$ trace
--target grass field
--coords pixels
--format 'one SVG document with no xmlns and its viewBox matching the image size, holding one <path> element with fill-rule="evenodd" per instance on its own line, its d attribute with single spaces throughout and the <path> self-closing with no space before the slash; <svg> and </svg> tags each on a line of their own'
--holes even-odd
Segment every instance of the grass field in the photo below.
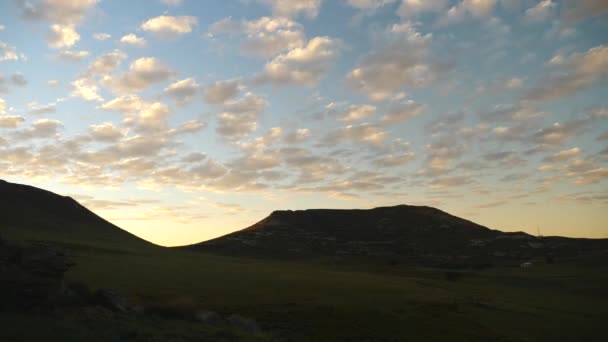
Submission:
<svg viewBox="0 0 608 342">
<path fill-rule="evenodd" d="M 353 340 L 384 341 L 588 341 L 603 340 L 605 333 L 603 326 L 608 320 L 608 264 L 603 260 L 572 261 L 546 265 L 540 264 L 530 269 L 502 268 L 466 273 L 457 281 L 446 281 L 442 270 L 424 269 L 407 266 L 332 264 L 319 260 L 307 263 L 224 257 L 156 247 L 91 245 L 61 236 L 47 237 L 26 230 L 3 228 L 2 235 L 10 239 L 26 239 L 53 240 L 67 251 L 78 264 L 68 274 L 68 279 L 82 281 L 92 288 L 114 288 L 125 294 L 133 303 L 182 303 L 227 314 L 236 313 L 256 319 L 268 335 L 263 339 L 314 341 Z M 122 329 L 126 331 L 155 323 L 124 321 Z M 69 334 L 75 327 L 65 323 L 53 332 Z M 163 322 L 163 329 L 179 329 L 183 322 Z M 44 322 L 34 323 L 44 326 Z"/>
</svg>

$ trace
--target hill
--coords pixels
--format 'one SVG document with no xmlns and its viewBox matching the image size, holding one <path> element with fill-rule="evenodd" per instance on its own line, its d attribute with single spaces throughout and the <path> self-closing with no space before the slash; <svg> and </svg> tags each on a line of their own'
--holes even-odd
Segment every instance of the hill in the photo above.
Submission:
<svg viewBox="0 0 608 342">
<path fill-rule="evenodd" d="M 154 246 L 152 244 L 114 225 L 95 214 L 70 197 L 60 195 L 32 186 L 10 183 L 0 179 L 0 234 L 9 238 L 31 240 L 41 240 L 66 244 L 74 244 L 117 249 L 129 249 Z"/>
<path fill-rule="evenodd" d="M 304 258 L 316 256 L 388 258 L 392 262 L 406 260 L 434 266 L 463 267 L 467 266 L 482 267 L 495 263 L 518 262 L 536 257 L 573 257 L 608 249 L 608 240 L 577 239 L 554 237 L 536 237 L 522 232 L 508 233 L 490 229 L 431 207 L 399 205 L 391 207 L 382 207 L 366 210 L 335 210 L 323 209 L 288 211 L 275 211 L 268 217 L 248 228 L 216 239 L 186 247 L 190 249 L 233 255 L 254 255 L 276 257 Z"/>
</svg>

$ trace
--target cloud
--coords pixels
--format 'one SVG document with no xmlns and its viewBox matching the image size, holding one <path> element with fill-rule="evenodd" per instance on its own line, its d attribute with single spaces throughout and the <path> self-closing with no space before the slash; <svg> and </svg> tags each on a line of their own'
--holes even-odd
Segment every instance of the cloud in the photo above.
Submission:
<svg viewBox="0 0 608 342">
<path fill-rule="evenodd" d="M 321 0 L 292 0 L 288 1 L 280 0 L 257 0 L 257 1 L 270 7 L 273 13 L 279 16 L 290 17 L 294 16 L 300 13 L 302 13 L 311 18 L 317 17 L 321 4 Z"/>
<path fill-rule="evenodd" d="M 103 98 L 99 94 L 99 89 L 95 82 L 93 78 L 87 77 L 84 77 L 77 79 L 71 83 L 72 89 L 71 96 L 79 97 L 87 101 L 103 101 Z"/>
<path fill-rule="evenodd" d="M 54 104 L 41 105 L 34 102 L 30 102 L 32 103 L 28 103 L 28 113 L 36 115 L 46 114 L 50 113 L 54 113 L 56 109 Z"/>
<path fill-rule="evenodd" d="M 2 41 L 0 41 L 0 61 L 7 61 L 23 59 L 23 55 L 21 55 L 17 54 L 17 51 L 15 47 L 9 45 Z"/>
<path fill-rule="evenodd" d="M 26 121 L 23 117 L 15 115 L 0 115 L 0 128 L 15 128 L 22 123 Z M 0 113 L 4 112 L 3 111 L 4 103 L 2 99 L 0 99 Z"/>
<path fill-rule="evenodd" d="M 603 181 L 608 180 L 608 168 L 598 168 L 596 169 L 589 170 L 583 173 L 577 178 L 575 182 L 576 184 L 585 185 L 598 183 Z"/>
<path fill-rule="evenodd" d="M 398 16 L 405 18 L 415 16 L 427 12 L 439 12 L 443 10 L 448 5 L 448 0 L 403 0 L 397 11 Z"/>
<path fill-rule="evenodd" d="M 37 139 L 48 138 L 56 136 L 63 127 L 63 123 L 57 120 L 45 119 L 39 119 L 34 122 L 28 129 L 21 131 L 17 132 L 17 137 L 23 139 Z"/>
<path fill-rule="evenodd" d="M 563 6 L 563 11 L 562 11 L 564 18 L 567 22 L 576 23 L 591 18 L 603 16 L 608 14 L 608 3 L 604 0 L 565 0 Z"/>
<path fill-rule="evenodd" d="M 377 125 L 366 123 L 356 125 L 349 125 L 338 129 L 328 134 L 320 143 L 324 146 L 332 146 L 344 141 L 362 142 L 372 144 L 381 144 L 387 136 L 389 134 L 383 128 Z"/>
<path fill-rule="evenodd" d="M 193 78 L 187 78 L 173 83 L 164 89 L 164 93 L 172 97 L 179 106 L 184 105 L 192 101 L 199 88 L 199 86 Z"/>
<path fill-rule="evenodd" d="M 50 31 L 47 36 L 47 42 L 50 47 L 57 49 L 68 47 L 73 45 L 80 40 L 80 35 L 75 31 L 74 26 L 70 25 L 65 25 L 53 24 Z"/>
<path fill-rule="evenodd" d="M 262 17 L 258 19 L 250 21 L 244 20 L 240 22 L 235 22 L 230 18 L 223 19 L 211 25 L 210 31 L 214 34 L 225 34 L 236 33 L 243 36 L 244 40 L 241 46 L 241 50 L 246 54 L 270 58 L 282 52 L 301 47 L 305 44 L 305 35 L 302 25 L 288 18 L 282 17 L 275 18 L 267 17 Z"/>
<path fill-rule="evenodd" d="M 252 93 L 246 93 L 242 98 L 224 103 L 222 110 L 218 115 L 216 132 L 223 138 L 230 141 L 235 141 L 256 130 L 257 128 L 257 121 L 262 111 L 268 106 L 268 102 L 263 98 Z"/>
<path fill-rule="evenodd" d="M 165 130 L 167 126 L 166 118 L 172 113 L 168 106 L 161 102 L 151 102 L 143 100 L 136 95 L 124 95 L 116 98 L 101 105 L 99 108 L 103 110 L 121 112 L 125 117 L 125 125 L 134 126 L 136 131 L 148 133 L 153 132 L 159 132 Z"/>
<path fill-rule="evenodd" d="M 397 104 L 390 105 L 381 120 L 385 123 L 393 124 L 403 122 L 408 120 L 421 114 L 426 110 L 426 106 L 417 103 L 412 100 L 408 100 Z"/>
<path fill-rule="evenodd" d="M 326 75 L 331 62 L 337 54 L 339 42 L 335 39 L 325 36 L 311 38 L 305 46 L 296 48 L 279 55 L 266 64 L 261 74 L 258 76 L 256 81 L 262 83 L 285 84 L 294 84 L 313 85 L 317 83 L 322 77 Z"/>
<path fill-rule="evenodd" d="M 87 51 L 76 51 L 66 50 L 56 55 L 56 58 L 63 61 L 72 62 L 76 62 L 80 61 L 89 56 L 89 52 Z"/>
<path fill-rule="evenodd" d="M 559 163 L 567 161 L 579 155 L 581 151 L 581 149 L 577 147 L 567 150 L 563 150 L 554 154 L 543 159 L 544 162 Z"/>
<path fill-rule="evenodd" d="M 121 44 L 139 47 L 142 47 L 146 45 L 146 41 L 143 37 L 138 37 L 134 34 L 132 33 L 122 36 L 119 41 Z"/>
<path fill-rule="evenodd" d="M 291 144 L 295 144 L 300 143 L 306 140 L 310 137 L 311 134 L 309 129 L 305 128 L 299 128 L 286 135 L 284 139 L 287 143 Z"/>
<path fill-rule="evenodd" d="M 203 88 L 203 96 L 206 102 L 213 104 L 221 104 L 237 96 L 239 93 L 242 86 L 239 81 L 233 80 L 226 80 L 222 81 L 217 81 L 211 84 L 207 85 Z"/>
<path fill-rule="evenodd" d="M 11 78 L 6 78 L 2 75 L 0 75 L 0 93 L 5 93 L 9 92 L 10 87 L 9 86 L 11 85 L 19 87 L 22 87 L 28 84 L 28 82 L 23 73 L 19 72 L 15 72 L 9 77 Z"/>
<path fill-rule="evenodd" d="M 346 2 L 352 7 L 362 10 L 373 11 L 377 10 L 379 8 L 384 6 L 395 2 L 397 0 L 347 0 Z"/>
<path fill-rule="evenodd" d="M 21 9 L 23 18 L 30 20 L 44 20 L 51 23 L 51 30 L 47 36 L 47 42 L 51 48 L 60 48 L 69 47 L 73 45 L 80 39 L 80 35 L 75 31 L 75 27 L 83 20 L 87 12 L 96 6 L 97 0 L 44 0 L 36 2 L 32 2 L 24 0 L 18 0 L 17 4 Z"/>
<path fill-rule="evenodd" d="M 142 57 L 132 62 L 127 72 L 115 78 L 110 76 L 106 76 L 102 78 L 101 83 L 116 93 L 124 93 L 128 94 L 137 92 L 155 83 L 163 82 L 169 80 L 176 73 L 171 69 L 162 64 L 159 60 L 153 57 Z"/>
<path fill-rule="evenodd" d="M 89 129 L 91 138 L 97 141 L 111 143 L 116 142 L 121 139 L 125 135 L 125 131 L 114 126 L 112 123 L 107 122 L 97 125 L 92 125 Z"/>
<path fill-rule="evenodd" d="M 550 126 L 542 129 L 534 133 L 531 138 L 535 142 L 542 146 L 557 146 L 562 145 L 575 136 L 581 133 L 587 126 L 589 122 L 585 119 L 578 119 L 561 123 L 557 122 Z"/>
<path fill-rule="evenodd" d="M 119 66 L 121 62 L 127 58 L 126 54 L 119 50 L 115 50 L 100 56 L 93 61 L 88 68 L 87 71 L 88 74 L 94 74 L 103 75 L 108 74 L 115 70 Z"/>
<path fill-rule="evenodd" d="M 145 31 L 151 32 L 162 37 L 172 37 L 184 34 L 190 33 L 194 27 L 198 24 L 197 18 L 192 16 L 167 16 L 163 15 L 148 20 L 139 27 Z"/>
<path fill-rule="evenodd" d="M 525 100 L 543 102 L 553 100 L 572 95 L 582 90 L 591 86 L 608 75 L 608 46 L 601 45 L 589 49 L 588 51 L 581 53 L 574 53 L 569 56 L 555 55 L 549 62 L 550 73 L 541 80 L 540 84 L 528 91 L 524 96 Z"/>
<path fill-rule="evenodd" d="M 44 0 L 32 3 L 28 1 L 20 0 L 16 2 L 21 8 L 23 17 L 30 20 L 47 20 L 51 22 L 63 24 L 74 24 L 81 21 L 89 10 L 94 7 L 98 0 Z"/>
<path fill-rule="evenodd" d="M 110 39 L 112 36 L 110 34 L 104 33 L 95 33 L 93 36 L 95 40 L 104 41 Z"/>
<path fill-rule="evenodd" d="M 368 96 L 373 101 L 385 100 L 397 92 L 409 88 L 415 88 L 427 86 L 444 77 L 450 71 L 450 67 L 436 61 L 431 52 L 432 34 L 421 35 L 410 22 L 393 25 L 385 34 L 389 41 L 384 47 L 366 56 L 346 77 L 346 82 L 349 87 Z"/>
<path fill-rule="evenodd" d="M 485 18 L 491 16 L 498 0 L 463 0 L 453 6 L 438 19 L 435 24 L 436 26 L 441 27 L 462 23 L 470 16 L 477 18 Z"/>
<path fill-rule="evenodd" d="M 556 4 L 550 0 L 543 0 L 539 2 L 539 3 L 525 11 L 524 19 L 528 22 L 541 22 L 547 20 L 551 15 L 553 10 L 556 6 Z"/>
<path fill-rule="evenodd" d="M 453 176 L 447 177 L 439 178 L 431 182 L 429 185 L 431 189 L 442 189 L 461 186 L 466 185 L 472 183 L 472 181 L 469 177 L 465 176 Z"/>
<path fill-rule="evenodd" d="M 182 0 L 160 0 L 161 3 L 168 6 L 178 6 L 182 5 Z"/>
<path fill-rule="evenodd" d="M 376 106 L 366 105 L 350 105 L 347 109 L 343 116 L 337 120 L 344 122 L 349 122 L 361 120 L 366 118 L 373 114 L 376 110 Z"/>
</svg>

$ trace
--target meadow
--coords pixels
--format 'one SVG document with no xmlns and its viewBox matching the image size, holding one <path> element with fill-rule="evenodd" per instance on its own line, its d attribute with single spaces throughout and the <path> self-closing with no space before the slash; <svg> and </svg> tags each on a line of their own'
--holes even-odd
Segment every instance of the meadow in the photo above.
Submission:
<svg viewBox="0 0 608 342">
<path fill-rule="evenodd" d="M 59 325 L 53 317 L 3 317 L 4 322 L 14 321 L 1 334 L 26 338 L 28 334 L 54 336 L 61 340 L 77 340 L 89 331 L 97 331 L 102 340 L 146 340 L 150 336 L 173 336 L 175 341 L 208 340 L 237 339 L 307 341 L 593 341 L 605 338 L 603 326 L 608 318 L 608 261 L 604 258 L 565 260 L 550 265 L 540 261 L 531 268 L 497 268 L 480 271 L 461 271 L 456 279 L 447 280 L 445 270 L 370 262 L 319 259 L 306 262 L 230 257 L 143 245 L 129 241 L 121 245 L 113 241 L 81 239 L 73 232 L 64 234 L 50 233 L 46 236 L 38 230 L 19 229 L 3 226 L 0 231 L 6 239 L 51 241 L 62 248 L 77 264 L 66 274 L 69 280 L 82 282 L 91 288 L 112 288 L 127 296 L 132 303 L 145 305 L 151 303 L 201 308 L 224 314 L 236 313 L 256 319 L 265 334 L 257 336 L 239 336 L 218 332 L 214 336 L 206 326 L 177 320 L 129 319 L 102 321 L 88 330 L 65 319 Z M 28 329 L 28 325 L 35 325 L 39 329 Z"/>
</svg>

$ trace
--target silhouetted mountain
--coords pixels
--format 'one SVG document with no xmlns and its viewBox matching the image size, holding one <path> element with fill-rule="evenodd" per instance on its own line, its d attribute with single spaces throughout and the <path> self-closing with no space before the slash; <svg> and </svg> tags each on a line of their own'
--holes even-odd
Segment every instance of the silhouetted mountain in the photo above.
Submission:
<svg viewBox="0 0 608 342">
<path fill-rule="evenodd" d="M 34 240 L 43 240 L 70 243 L 81 243 L 90 245 L 111 247 L 150 246 L 153 245 L 121 229 L 98 216 L 70 197 L 60 195 L 31 186 L 11 183 L 0 179 L 0 234 L 13 236 L 19 238 Z"/>
<path fill-rule="evenodd" d="M 366 210 L 330 210 L 324 209 L 289 211 L 275 211 L 268 217 L 248 228 L 216 239 L 186 247 L 191 249 L 231 255 L 251 255 L 292 258 L 318 256 L 387 258 L 396 262 L 409 260 L 417 263 L 450 266 L 485 266 L 497 261 L 511 260 L 517 262 L 534 257 L 575 256 L 588 252 L 608 249 L 608 240 L 575 239 L 554 237 L 538 238 L 522 232 L 508 233 L 490 229 L 431 207 L 399 205 L 392 207 L 383 207 Z"/>
</svg>

